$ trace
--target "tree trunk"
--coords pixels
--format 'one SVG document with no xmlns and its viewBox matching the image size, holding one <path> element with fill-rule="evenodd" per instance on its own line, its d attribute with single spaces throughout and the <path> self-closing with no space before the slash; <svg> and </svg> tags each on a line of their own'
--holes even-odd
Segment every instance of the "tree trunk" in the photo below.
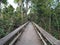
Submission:
<svg viewBox="0 0 60 45">
<path fill-rule="evenodd" d="M 21 1 L 17 2 L 19 3 L 19 5 L 21 12 L 20 11 L 21 15 L 21 24 L 23 24 L 23 9 L 22 11 L 23 7 L 23 2 Z"/>
<path fill-rule="evenodd" d="M 28 20 L 27 11 L 28 13 L 28 4 L 27 0 L 26 1 L 26 20 Z"/>
<path fill-rule="evenodd" d="M 59 22 L 57 18 L 57 16 L 55 16 L 56 21 L 57 23 L 58 31 L 59 33 Z"/>
<path fill-rule="evenodd" d="M 1 15 L 1 0 L 0 2 L 0 17 Z"/>
<path fill-rule="evenodd" d="M 51 14 L 49 17 L 49 32 L 51 32 Z"/>
<path fill-rule="evenodd" d="M 1 13 L 1 0 L 0 2 L 0 18 L 3 19 L 3 17 Z"/>
</svg>

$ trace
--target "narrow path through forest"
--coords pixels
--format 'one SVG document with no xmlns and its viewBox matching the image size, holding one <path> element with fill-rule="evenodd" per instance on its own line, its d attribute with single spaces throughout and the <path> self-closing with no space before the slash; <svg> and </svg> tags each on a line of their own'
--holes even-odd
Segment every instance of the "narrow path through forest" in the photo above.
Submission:
<svg viewBox="0 0 60 45">
<path fill-rule="evenodd" d="M 30 22 L 25 29 L 25 30 L 21 36 L 20 38 L 19 36 L 19 38 L 15 45 L 42 45 L 42 43 L 40 39 L 35 30 L 31 22 Z"/>
</svg>

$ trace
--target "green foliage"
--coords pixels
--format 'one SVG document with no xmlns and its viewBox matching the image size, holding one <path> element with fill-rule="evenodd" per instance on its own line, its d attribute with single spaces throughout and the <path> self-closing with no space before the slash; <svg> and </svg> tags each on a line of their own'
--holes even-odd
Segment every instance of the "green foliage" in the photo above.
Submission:
<svg viewBox="0 0 60 45">
<path fill-rule="evenodd" d="M 5 29 L 0 28 L 0 38 L 1 38 L 5 35 L 4 30 Z"/>
<path fill-rule="evenodd" d="M 18 0 L 14 0 L 15 3 L 18 3 L 20 1 Z"/>
<path fill-rule="evenodd" d="M 7 4 L 7 0 L 2 0 L 3 5 L 4 4 Z"/>
<path fill-rule="evenodd" d="M 31 20 L 35 22 L 45 29 L 47 31 L 57 38 L 58 39 L 60 39 L 59 35 L 60 37 L 60 32 L 59 34 L 60 30 L 60 2 L 58 1 L 56 2 L 53 0 L 31 0 L 32 2 L 32 6 L 31 10 L 32 8 L 30 16 Z M 58 6 L 56 3 L 58 2 Z M 53 5 L 53 9 L 52 7 Z"/>
<path fill-rule="evenodd" d="M 6 7 L 2 9 L 0 20 L 0 38 L 4 37 L 5 36 L 18 27 L 22 24 L 24 24 L 20 21 L 22 21 L 21 15 L 20 11 L 21 13 L 20 7 L 17 8 L 16 11 L 14 9 L 12 5 L 7 6 L 9 7 L 4 6 Z M 25 15 L 23 18 L 23 22 L 25 23 L 27 18 L 26 17 Z"/>
<path fill-rule="evenodd" d="M 21 7 L 19 7 L 20 5 L 17 7 L 16 12 L 13 7 L 14 6 L 9 5 L 7 8 L 6 5 L 4 9 L 3 7 L 1 14 L 0 12 L 1 16 L 0 14 L 0 38 L 4 37 L 6 35 L 22 24 L 27 21 L 27 18 L 28 18 L 33 21 L 35 22 L 43 28 L 48 32 L 50 33 L 57 38 L 60 39 L 60 2 L 58 1 L 55 2 L 54 0 L 31 0 L 32 5 L 31 6 L 31 11 L 29 15 L 27 16 L 25 15 L 27 15 L 27 11 L 25 10 L 28 10 L 22 7 L 24 6 L 22 6 L 24 2 L 24 0 L 21 0 L 22 2 Z M 6 3 L 7 0 L 2 0 L 2 2 L 0 3 L 7 4 L 7 1 Z M 20 0 L 14 0 L 16 2 L 14 3 L 19 3 Z M 27 0 L 26 5 L 29 5 L 28 4 L 29 0 Z M 25 7 L 27 8 L 28 6 Z M 57 3 L 59 4 L 56 4 Z M 53 7 L 52 8 L 52 6 L 53 6 Z"/>
</svg>

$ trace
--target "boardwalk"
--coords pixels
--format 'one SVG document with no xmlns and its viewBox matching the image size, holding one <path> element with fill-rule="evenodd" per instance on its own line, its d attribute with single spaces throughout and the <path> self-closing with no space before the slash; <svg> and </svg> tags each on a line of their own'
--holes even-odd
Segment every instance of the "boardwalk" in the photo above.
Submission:
<svg viewBox="0 0 60 45">
<path fill-rule="evenodd" d="M 52 36 L 53 36 L 40 27 L 37 24 L 33 22 L 33 24 L 31 22 L 26 22 L 25 24 L 22 25 L 7 35 L 7 36 L 4 37 L 2 39 L 0 39 L 0 45 L 50 45 L 46 41 L 47 40 L 50 44 L 52 44 L 52 45 L 60 45 L 60 40 L 57 40 L 55 37 Z M 46 39 L 45 41 L 43 37 L 45 37 Z M 38 29 L 37 31 L 36 29 Z M 23 32 L 23 30 L 25 31 Z M 12 39 L 12 37 L 14 38 Z M 8 44 L 7 42 L 9 42 Z M 33 25 L 35 25 L 33 26 Z M 25 27 L 25 26 L 27 26 Z M 35 28 L 37 28 L 35 29 Z M 41 35 L 41 34 L 43 34 Z M 38 35 L 40 35 L 38 36 Z M 16 36 L 14 37 L 14 36 Z M 35 26 L 35 27 L 34 27 Z M 19 32 L 19 33 L 18 33 Z M 23 33 L 22 33 L 23 32 Z M 43 35 L 43 36 L 42 35 Z M 12 39 L 12 40 L 11 39 Z"/>
<path fill-rule="evenodd" d="M 40 39 L 35 30 L 32 24 L 33 23 L 29 23 L 25 29 L 25 30 L 22 35 L 20 38 L 19 36 L 19 38 L 15 45 L 42 45 L 42 43 Z"/>
</svg>

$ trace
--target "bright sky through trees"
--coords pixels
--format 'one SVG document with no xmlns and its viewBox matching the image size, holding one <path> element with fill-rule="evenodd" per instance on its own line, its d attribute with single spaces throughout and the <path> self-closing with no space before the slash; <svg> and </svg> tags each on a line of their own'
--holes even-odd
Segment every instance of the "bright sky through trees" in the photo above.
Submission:
<svg viewBox="0 0 60 45">
<path fill-rule="evenodd" d="M 8 0 L 6 1 L 10 4 L 16 9 L 16 8 L 18 5 L 14 3 L 14 0 Z"/>
<path fill-rule="evenodd" d="M 18 5 L 15 3 L 14 4 L 14 0 L 8 0 L 6 1 L 10 4 L 16 9 Z M 30 8 L 27 13 L 28 15 L 30 12 Z M 31 2 L 29 2 L 29 6 L 31 6 Z M 26 7 L 26 4 L 24 2 L 25 5 L 24 6 Z"/>
</svg>

